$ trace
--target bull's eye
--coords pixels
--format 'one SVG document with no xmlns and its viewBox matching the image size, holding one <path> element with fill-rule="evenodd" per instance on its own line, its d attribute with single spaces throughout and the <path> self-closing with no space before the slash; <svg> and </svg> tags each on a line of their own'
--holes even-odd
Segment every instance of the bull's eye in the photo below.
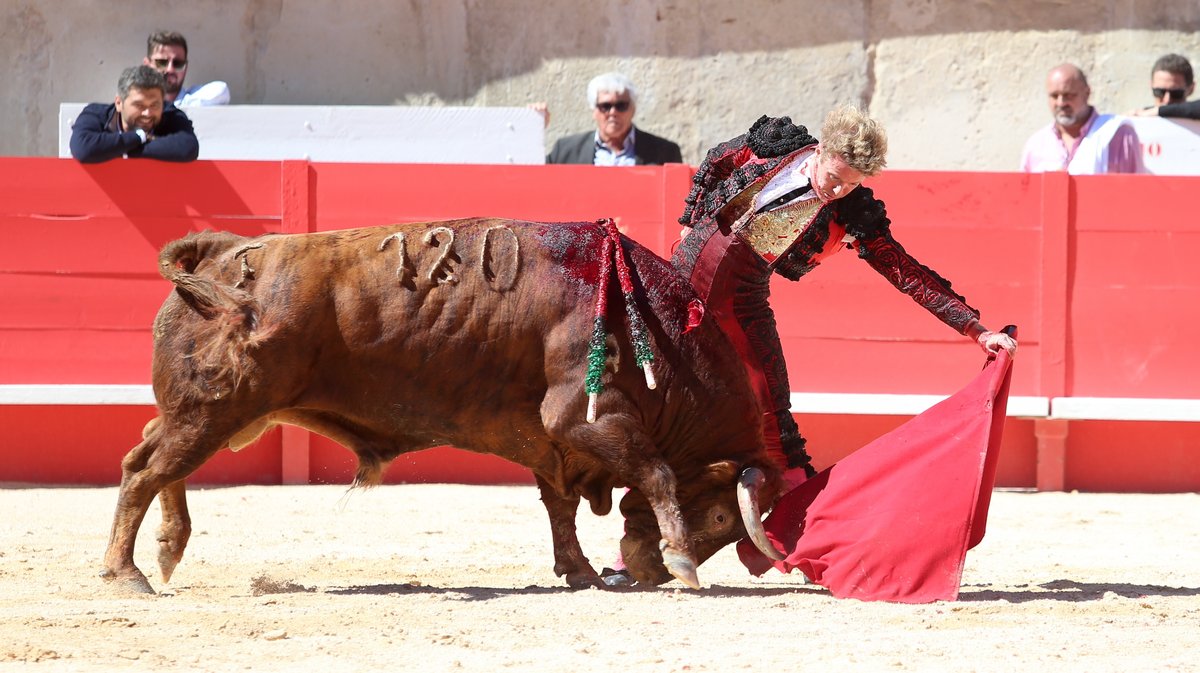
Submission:
<svg viewBox="0 0 1200 673">
<path fill-rule="evenodd" d="M 717 506 L 709 509 L 709 529 L 711 533 L 718 535 L 723 535 L 727 534 L 733 529 L 735 521 L 734 513 L 729 510 L 729 508 L 721 506 Z"/>
</svg>

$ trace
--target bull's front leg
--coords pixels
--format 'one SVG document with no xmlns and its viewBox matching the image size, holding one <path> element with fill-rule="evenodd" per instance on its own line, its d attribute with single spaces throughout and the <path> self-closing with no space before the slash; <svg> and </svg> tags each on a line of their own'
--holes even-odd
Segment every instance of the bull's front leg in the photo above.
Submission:
<svg viewBox="0 0 1200 673">
<path fill-rule="evenodd" d="M 658 549 L 654 550 L 646 547 L 655 537 L 652 530 L 639 531 L 640 526 L 627 514 L 627 535 L 622 541 L 622 550 L 627 566 L 639 582 L 660 583 L 666 578 L 657 572 L 646 575 L 645 565 L 637 561 L 654 557 L 656 550 L 661 556 L 662 564 L 670 574 L 692 588 L 699 590 L 696 557 L 691 545 L 676 494 L 676 477 L 668 465 L 658 461 L 650 461 L 640 470 L 634 486 L 647 501 L 654 515 L 659 535 Z M 638 497 L 631 492 L 625 497 L 635 503 Z M 626 511 L 626 503 L 622 502 L 622 512 Z"/>
<path fill-rule="evenodd" d="M 577 536 L 576 515 L 579 502 L 579 497 L 566 498 L 559 495 L 555 489 L 539 476 L 535 475 L 543 503 L 547 511 L 551 527 L 555 563 L 554 568 L 556 575 L 563 576 L 570 587 L 578 589 L 596 586 L 602 588 L 606 586 L 596 572 L 583 552 Z"/>
</svg>

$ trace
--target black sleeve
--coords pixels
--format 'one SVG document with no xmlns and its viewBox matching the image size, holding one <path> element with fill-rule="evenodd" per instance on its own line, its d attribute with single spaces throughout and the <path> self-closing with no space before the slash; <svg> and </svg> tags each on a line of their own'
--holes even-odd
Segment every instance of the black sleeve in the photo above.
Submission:
<svg viewBox="0 0 1200 673">
<path fill-rule="evenodd" d="M 546 158 L 546 164 L 564 164 L 563 155 L 564 152 L 562 148 L 563 139 L 556 140 L 550 152 Z"/>
<path fill-rule="evenodd" d="M 679 145 L 669 140 L 638 129 L 636 143 L 635 154 L 648 165 L 661 165 L 669 163 L 682 163 L 682 155 Z"/>
<path fill-rule="evenodd" d="M 663 163 L 683 163 L 682 155 L 680 146 L 676 143 L 667 140 L 666 145 L 665 154 Z"/>
<path fill-rule="evenodd" d="M 1200 99 L 1197 100 L 1163 105 L 1158 108 L 1158 116 L 1166 118 L 1183 118 L 1200 120 Z"/>
<path fill-rule="evenodd" d="M 889 234 L 861 243 L 858 254 L 894 286 L 958 333 L 971 336 L 972 328 L 979 325 L 979 311 L 968 305 L 963 297 L 952 290 L 950 283 L 907 253 L 904 248 Z"/>
<path fill-rule="evenodd" d="M 592 163 L 591 160 L 585 162 L 579 160 L 579 156 L 582 152 L 581 144 L 587 141 L 578 134 L 559 138 L 554 144 L 546 160 L 547 164 L 577 164 Z M 589 135 L 585 133 L 584 136 Z"/>
<path fill-rule="evenodd" d="M 106 129 L 108 106 L 100 104 L 90 104 L 79 114 L 72 126 L 72 134 L 70 140 L 70 150 L 73 157 L 83 163 L 96 163 L 122 157 L 140 150 L 142 143 L 136 133 L 111 131 Z"/>
<path fill-rule="evenodd" d="M 964 297 L 953 291 L 950 282 L 912 257 L 891 235 L 890 224 L 883 202 L 875 198 L 870 188 L 860 187 L 838 203 L 838 220 L 846 224 L 847 231 L 858 240 L 859 256 L 893 285 L 940 320 L 961 334 L 970 335 L 979 330 L 979 311 L 968 305 Z"/>
<path fill-rule="evenodd" d="M 198 156 L 199 145 L 191 122 L 184 112 L 175 109 L 164 110 L 163 117 L 155 131 L 154 138 L 134 151 L 128 152 L 131 157 L 151 158 L 165 161 L 186 162 L 195 160 Z"/>
</svg>

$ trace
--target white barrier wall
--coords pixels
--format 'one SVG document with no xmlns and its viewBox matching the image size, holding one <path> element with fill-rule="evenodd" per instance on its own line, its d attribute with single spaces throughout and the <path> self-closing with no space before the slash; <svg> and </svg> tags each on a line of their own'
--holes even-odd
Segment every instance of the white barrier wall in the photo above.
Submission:
<svg viewBox="0 0 1200 673">
<path fill-rule="evenodd" d="M 543 118 L 528 108 L 372 106 L 305 106 L 233 105 L 187 108 L 200 144 L 199 159 L 269 160 L 302 159 L 323 162 L 500 164 L 543 164 L 545 159 Z M 59 157 L 70 157 L 69 143 L 72 124 L 85 103 L 62 103 L 59 111 Z"/>
<path fill-rule="evenodd" d="M 1138 134 L 1143 150 L 1143 157 L 1147 172 L 1160 175 L 1200 175 L 1200 121 L 1183 119 L 1168 119 L 1156 117 L 1130 117 L 1131 121 Z"/>
<path fill-rule="evenodd" d="M 326 162 L 502 164 L 544 164 L 544 121 L 538 114 L 527 108 L 374 106 L 301 106 L 235 105 L 186 109 L 200 141 L 200 159 L 270 160 L 299 159 Z M 1163 175 L 1200 175 L 1200 121 L 1151 117 L 1131 117 L 1139 136 L 1148 173 Z M 84 103 L 62 103 L 59 118 L 59 157 L 69 157 L 71 125 Z"/>
</svg>

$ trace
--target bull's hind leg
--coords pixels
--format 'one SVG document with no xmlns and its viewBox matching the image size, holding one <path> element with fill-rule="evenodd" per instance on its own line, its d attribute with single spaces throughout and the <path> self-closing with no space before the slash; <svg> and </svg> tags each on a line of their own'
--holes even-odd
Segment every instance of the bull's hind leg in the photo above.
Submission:
<svg viewBox="0 0 1200 673">
<path fill-rule="evenodd" d="M 120 587 L 142 593 L 153 593 L 151 585 L 134 562 L 134 549 L 139 528 L 154 497 L 167 489 L 163 500 L 164 534 L 160 532 L 160 565 L 164 554 L 161 539 L 167 538 L 169 566 L 172 570 L 182 556 L 191 528 L 183 498 L 184 480 L 226 443 L 229 435 L 215 435 L 209 432 L 201 433 L 190 428 L 174 429 L 164 422 L 150 430 L 142 442 L 129 452 L 122 461 L 122 475 L 117 504 L 101 576 Z M 164 575 L 169 576 L 170 570 L 164 570 Z"/>
<path fill-rule="evenodd" d="M 191 523 L 186 501 L 186 482 L 181 480 L 168 485 L 159 495 L 162 520 L 157 536 L 159 547 L 158 562 L 164 583 L 168 583 L 174 569 L 180 562 L 191 533 Z M 143 429 L 143 439 L 149 437 L 160 428 L 163 420 L 161 416 L 156 416 L 147 423 Z M 255 437 L 267 428 L 265 424 L 255 429 Z"/>
<path fill-rule="evenodd" d="M 604 588 L 604 584 L 584 554 L 577 536 L 576 515 L 579 502 L 579 497 L 565 498 L 559 495 L 554 488 L 539 476 L 536 481 L 541 493 L 541 497 L 550 519 L 555 563 L 554 568 L 556 575 L 563 576 L 570 587 L 578 589 L 594 586 Z"/>
</svg>

